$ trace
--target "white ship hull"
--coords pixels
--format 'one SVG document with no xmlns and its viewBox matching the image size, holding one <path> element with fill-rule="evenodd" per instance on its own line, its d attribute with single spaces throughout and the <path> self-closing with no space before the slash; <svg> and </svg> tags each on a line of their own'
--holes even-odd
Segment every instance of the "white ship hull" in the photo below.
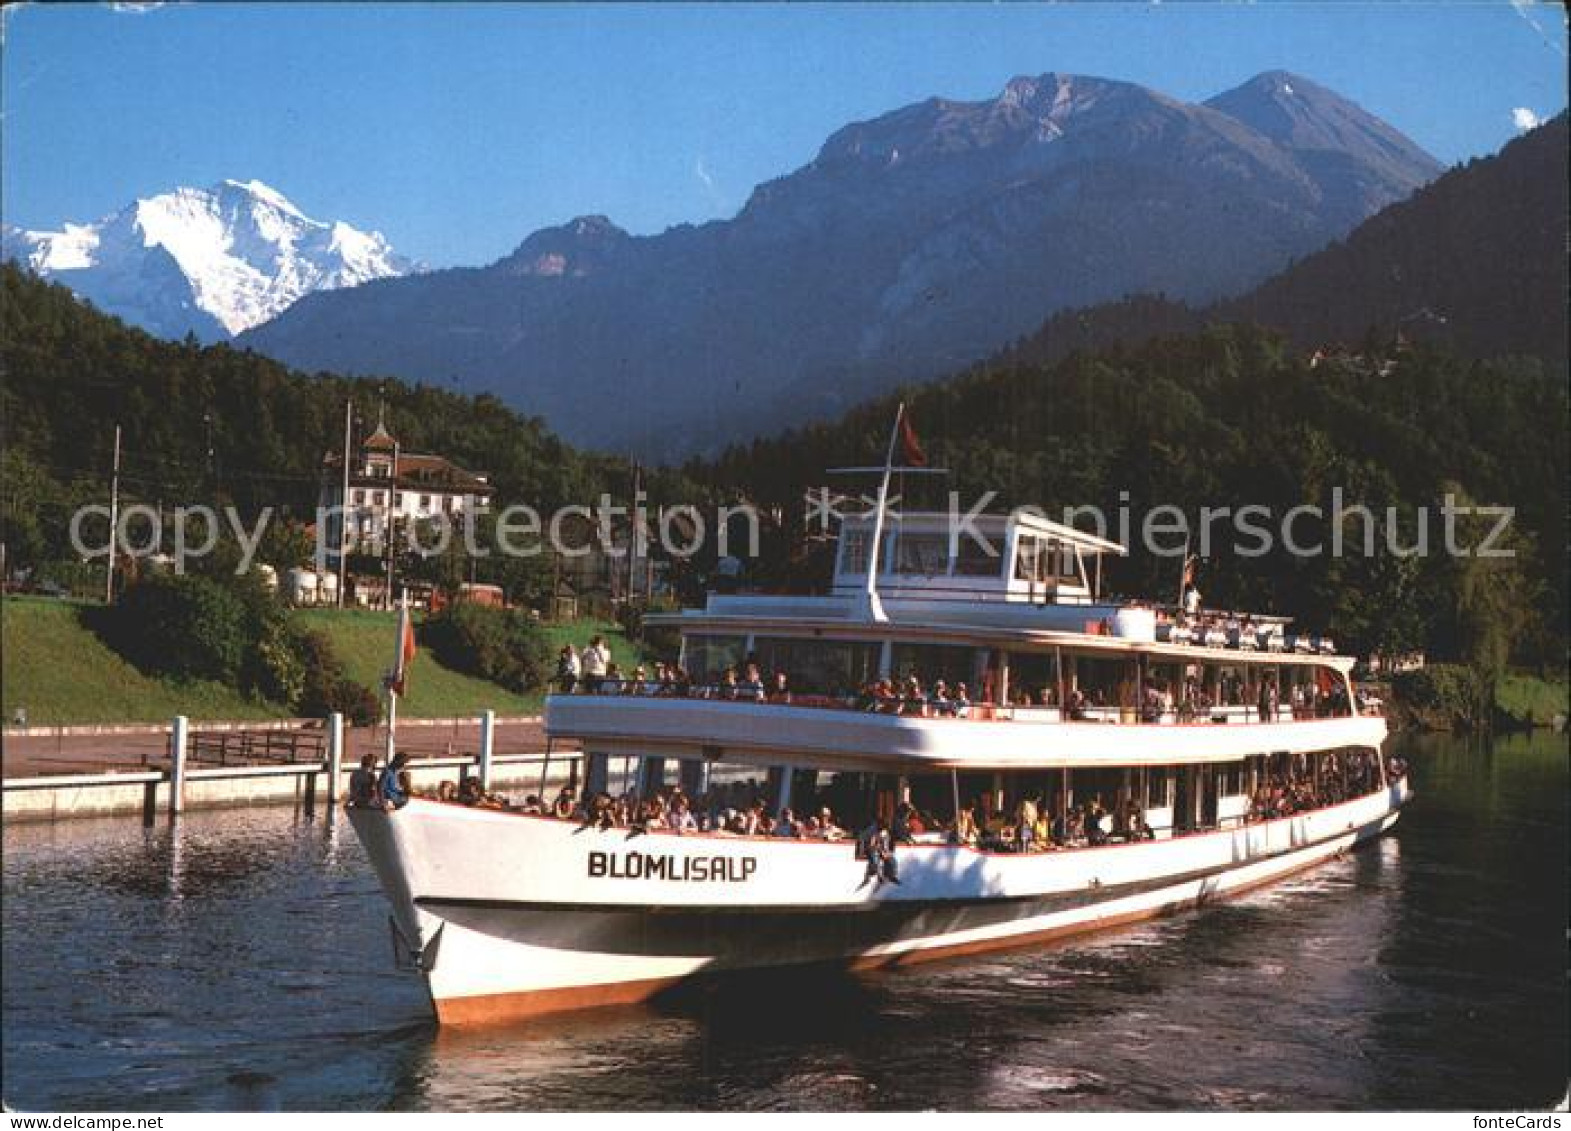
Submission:
<svg viewBox="0 0 1571 1131">
<path fill-rule="evenodd" d="M 639 1000 L 689 978 L 725 970 L 812 963 L 882 966 L 1034 942 L 1153 917 L 1253 888 L 1330 858 L 1390 828 L 1408 794 L 1405 781 L 1364 797 L 1302 815 L 1169 839 L 1044 853 L 997 854 L 941 845 L 902 847 L 897 854 L 900 884 L 872 881 L 851 844 L 588 829 L 572 823 L 415 799 L 402 810 L 351 809 L 351 818 L 392 903 L 398 938 L 423 969 L 438 1018 L 443 1024 L 481 1024 L 561 1010 Z"/>
</svg>

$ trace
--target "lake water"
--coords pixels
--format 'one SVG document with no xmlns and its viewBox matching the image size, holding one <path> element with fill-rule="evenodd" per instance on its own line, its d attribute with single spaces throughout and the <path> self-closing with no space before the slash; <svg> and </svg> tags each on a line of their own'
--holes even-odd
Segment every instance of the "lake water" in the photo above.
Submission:
<svg viewBox="0 0 1571 1131">
<path fill-rule="evenodd" d="M 145 830 L 133 818 L 4 829 L 3 1099 L 20 1110 L 348 1109 L 445 1110 L 672 1109 L 1495 1109 L 1553 1105 L 1567 1083 L 1567 745 L 1548 733 L 1484 743 L 1435 736 L 1393 744 L 1412 762 L 1417 796 L 1389 837 L 1277 887 L 1206 910 L 1081 941 L 866 976 L 769 975 L 692 989 L 656 1005 L 611 1009 L 462 1037 L 435 1030 L 416 977 L 392 971 L 385 904 L 343 816 L 275 809 L 192 814 Z"/>
</svg>

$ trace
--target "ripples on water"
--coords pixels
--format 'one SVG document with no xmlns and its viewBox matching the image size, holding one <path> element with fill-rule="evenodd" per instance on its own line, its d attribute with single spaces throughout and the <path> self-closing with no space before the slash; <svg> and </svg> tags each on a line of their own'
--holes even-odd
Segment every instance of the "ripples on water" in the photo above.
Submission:
<svg viewBox="0 0 1571 1131">
<path fill-rule="evenodd" d="M 500 1110 L 621 1109 L 1097 1109 L 1508 1108 L 1554 1104 L 1567 1082 L 1567 753 L 1563 738 L 1546 734 L 1473 747 L 1452 738 L 1409 743 L 1419 795 L 1390 837 L 1287 883 L 1204 911 L 1067 944 L 869 976 L 776 974 L 690 987 L 651 1004 L 557 1018 L 468 1036 L 436 1031 L 416 978 L 391 971 L 385 905 L 346 821 L 276 809 L 187 814 L 178 828 L 143 829 L 132 819 L 12 827 L 4 830 L 4 1097 L 13 1108 L 54 1110 L 246 1108 Z"/>
</svg>

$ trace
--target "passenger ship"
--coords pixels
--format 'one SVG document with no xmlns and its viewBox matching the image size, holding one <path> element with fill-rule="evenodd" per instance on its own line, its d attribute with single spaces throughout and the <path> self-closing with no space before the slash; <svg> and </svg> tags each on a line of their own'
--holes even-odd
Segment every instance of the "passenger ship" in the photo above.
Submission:
<svg viewBox="0 0 1571 1131">
<path fill-rule="evenodd" d="M 1100 560 L 1123 546 L 1025 513 L 979 522 L 992 553 L 969 535 L 951 539 L 948 514 L 885 515 L 882 490 L 874 516 L 842 526 L 832 591 L 819 596 L 713 593 L 704 608 L 672 614 L 691 688 L 590 687 L 548 697 L 545 722 L 551 741 L 576 740 L 572 779 L 589 794 L 681 788 L 694 799 L 747 781 L 768 792 L 772 810 L 831 811 L 854 835 L 842 840 L 625 828 L 414 797 L 399 809 L 353 808 L 350 816 L 392 904 L 395 937 L 423 972 L 440 1023 L 466 1025 L 649 997 L 682 981 L 724 970 L 821 963 L 870 968 L 1026 944 L 1166 914 L 1250 889 L 1327 860 L 1391 827 L 1410 787 L 1381 757 L 1385 720 L 1360 708 L 1348 659 L 1274 618 L 1184 614 L 1102 597 Z M 857 687 L 906 675 L 973 689 L 965 706 L 859 701 Z M 888 872 L 855 833 L 864 822 L 914 811 L 932 823 L 908 822 Z M 714 688 L 723 671 L 748 664 L 788 673 L 788 697 Z M 1019 799 L 1031 795 L 1053 818 L 1048 839 L 1018 827 Z M 1300 805 L 1286 816 L 1257 802 L 1294 781 Z M 954 835 L 963 808 L 981 824 L 978 837 Z M 1073 836 L 1073 813 L 1089 814 L 1086 837 Z"/>
</svg>

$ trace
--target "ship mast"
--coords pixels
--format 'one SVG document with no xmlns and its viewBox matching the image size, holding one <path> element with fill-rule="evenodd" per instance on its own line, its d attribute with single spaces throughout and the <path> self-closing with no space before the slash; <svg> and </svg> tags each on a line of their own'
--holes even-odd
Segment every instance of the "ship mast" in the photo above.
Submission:
<svg viewBox="0 0 1571 1131">
<path fill-rule="evenodd" d="M 886 458 L 879 484 L 872 535 L 869 551 L 869 561 L 864 596 L 864 614 L 875 623 L 885 623 L 888 619 L 877 591 L 877 577 L 881 567 L 882 549 L 882 540 L 889 486 L 893 470 L 894 454 L 904 413 L 904 405 L 902 401 L 898 407 L 886 450 Z"/>
<path fill-rule="evenodd" d="M 876 500 L 872 535 L 868 555 L 867 575 L 862 597 L 862 614 L 875 623 L 887 623 L 888 617 L 883 607 L 877 588 L 877 576 L 881 567 L 882 545 L 890 482 L 894 473 L 935 474 L 947 474 L 947 469 L 922 466 L 895 466 L 896 445 L 900 442 L 906 407 L 902 401 L 898 406 L 886 451 L 886 459 L 883 467 L 830 468 L 829 474 L 878 474 L 880 478 Z M 918 453 L 915 458 L 920 460 L 924 458 Z"/>
</svg>

